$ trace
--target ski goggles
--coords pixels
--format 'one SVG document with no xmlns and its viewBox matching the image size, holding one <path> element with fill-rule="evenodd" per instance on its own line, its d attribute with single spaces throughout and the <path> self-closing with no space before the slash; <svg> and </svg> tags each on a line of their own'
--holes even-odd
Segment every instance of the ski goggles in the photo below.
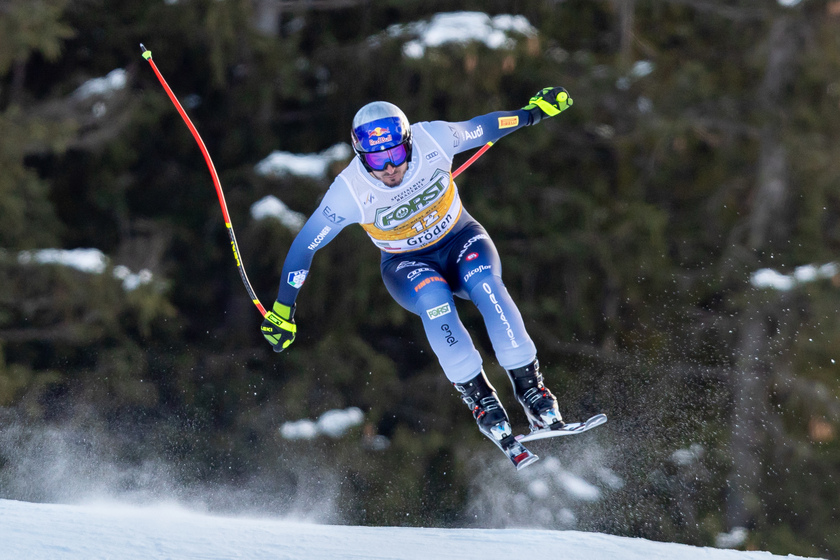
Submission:
<svg viewBox="0 0 840 560">
<path fill-rule="evenodd" d="M 408 159 L 409 151 L 406 142 L 390 149 L 374 152 L 363 152 L 361 155 L 367 167 L 373 171 L 381 171 L 385 169 L 389 163 L 395 167 L 397 167 L 402 164 Z"/>
</svg>

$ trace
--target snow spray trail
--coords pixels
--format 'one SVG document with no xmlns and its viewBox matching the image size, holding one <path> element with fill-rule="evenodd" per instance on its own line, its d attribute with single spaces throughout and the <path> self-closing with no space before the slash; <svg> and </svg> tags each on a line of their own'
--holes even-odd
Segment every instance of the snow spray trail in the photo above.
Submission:
<svg viewBox="0 0 840 560">
<path fill-rule="evenodd" d="M 485 461 L 485 468 L 475 475 L 471 489 L 471 498 L 467 513 L 469 526 L 501 528 L 521 527 L 551 529 L 567 529 L 580 528 L 581 509 L 600 501 L 608 500 L 612 492 L 624 486 L 624 480 L 608 466 L 609 449 L 605 445 L 593 439 L 585 441 L 546 440 L 539 443 L 531 442 L 532 449 L 542 458 L 538 462 L 521 471 L 515 471 L 504 461 L 485 453 L 475 459 L 476 463 Z"/>
<path fill-rule="evenodd" d="M 468 460 L 477 469 L 471 478 L 467 523 L 472 527 L 567 529 L 627 533 L 636 530 L 639 518 L 648 515 L 679 519 L 696 527 L 696 493 L 702 485 L 711 486 L 714 475 L 707 464 L 705 437 L 715 437 L 711 422 L 698 429 L 698 418 L 714 417 L 715 413 L 692 402 L 693 394 L 686 386 L 684 378 L 674 373 L 676 360 L 604 353 L 596 359 L 575 357 L 574 375 L 555 371 L 556 378 L 547 382 L 558 396 L 563 415 L 572 421 L 601 411 L 611 419 L 605 425 L 575 437 L 530 442 L 529 446 L 542 460 L 517 473 L 491 455 L 493 450 L 473 449 L 475 455 Z M 684 537 L 700 542 L 705 540 L 687 528 Z M 509 408 L 513 418 L 519 412 Z"/>
<path fill-rule="evenodd" d="M 0 497 L 25 501 L 75 504 L 106 501 L 148 506 L 160 503 L 177 503 L 194 510 L 231 514 L 258 514 L 321 522 L 336 522 L 337 516 L 334 501 L 338 484 L 329 474 L 302 472 L 309 467 L 301 464 L 300 469 L 284 468 L 262 476 L 252 476 L 236 483 L 215 480 L 207 467 L 156 454 L 155 450 L 137 446 L 136 456 L 127 461 L 123 453 L 125 443 L 117 440 L 130 437 L 125 433 L 103 433 L 100 429 L 82 426 L 66 427 L 32 427 L 8 409 L 0 412 Z"/>
</svg>

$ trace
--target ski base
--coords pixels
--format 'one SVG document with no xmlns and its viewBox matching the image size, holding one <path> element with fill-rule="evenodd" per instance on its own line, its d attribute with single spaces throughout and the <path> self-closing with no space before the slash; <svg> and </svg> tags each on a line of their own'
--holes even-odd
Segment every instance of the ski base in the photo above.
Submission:
<svg viewBox="0 0 840 560">
<path fill-rule="evenodd" d="M 583 422 L 578 422 L 566 423 L 563 428 L 555 429 L 546 429 L 534 430 L 528 434 L 519 435 L 515 436 L 516 441 L 520 443 L 539 439 L 579 434 L 601 425 L 607 422 L 607 417 L 603 414 L 598 414 Z"/>
</svg>

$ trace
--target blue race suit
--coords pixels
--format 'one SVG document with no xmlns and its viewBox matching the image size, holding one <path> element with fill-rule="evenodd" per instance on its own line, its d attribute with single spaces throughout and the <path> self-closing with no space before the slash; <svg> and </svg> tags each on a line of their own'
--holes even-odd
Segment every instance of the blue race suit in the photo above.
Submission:
<svg viewBox="0 0 840 560">
<path fill-rule="evenodd" d="M 454 383 L 468 382 L 482 370 L 482 360 L 455 309 L 454 295 L 471 300 L 482 314 L 498 363 L 508 371 L 531 363 L 536 358 L 536 349 L 525 328 L 520 314 L 502 282 L 500 257 L 487 232 L 463 207 L 451 171 L 454 155 L 496 140 L 531 123 L 527 110 L 492 112 L 457 124 L 441 121 L 415 123 L 411 126 L 413 147 L 410 163 L 402 182 L 394 187 L 387 186 L 369 174 L 357 157 L 337 176 L 315 212 L 310 217 L 292 244 L 284 264 L 277 301 L 292 307 L 307 276 L 315 252 L 326 245 L 348 224 L 359 223 L 382 253 L 381 274 L 389 293 L 402 307 L 421 317 L 428 340 L 448 379 Z"/>
</svg>

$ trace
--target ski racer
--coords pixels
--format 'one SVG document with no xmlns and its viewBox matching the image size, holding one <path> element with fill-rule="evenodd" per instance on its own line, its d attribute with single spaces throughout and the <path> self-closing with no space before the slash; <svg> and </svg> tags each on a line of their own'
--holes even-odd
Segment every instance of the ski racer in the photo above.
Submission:
<svg viewBox="0 0 840 560">
<path fill-rule="evenodd" d="M 513 438 L 508 416 L 483 370 L 482 359 L 456 312 L 454 296 L 472 301 L 482 314 L 498 363 L 507 371 L 516 395 L 533 429 L 558 429 L 564 426 L 555 396 L 545 386 L 536 355 L 536 348 L 525 328 L 521 314 L 504 285 L 499 254 L 487 231 L 464 209 L 450 171 L 455 155 L 497 140 L 514 131 L 558 114 L 573 104 L 563 87 L 542 88 L 521 110 L 492 112 L 461 122 L 421 122 L 411 125 L 402 111 L 390 102 L 376 101 L 363 106 L 353 118 L 351 136 L 356 157 L 335 179 L 322 201 L 295 238 L 285 259 L 277 298 L 260 329 L 276 352 L 284 351 L 296 338 L 295 301 L 307 276 L 315 253 L 329 243 L 346 225 L 359 223 L 381 252 L 381 274 L 388 292 L 400 305 L 421 318 L 429 342 L 443 370 L 470 409 L 481 432 L 496 443 Z"/>
</svg>

